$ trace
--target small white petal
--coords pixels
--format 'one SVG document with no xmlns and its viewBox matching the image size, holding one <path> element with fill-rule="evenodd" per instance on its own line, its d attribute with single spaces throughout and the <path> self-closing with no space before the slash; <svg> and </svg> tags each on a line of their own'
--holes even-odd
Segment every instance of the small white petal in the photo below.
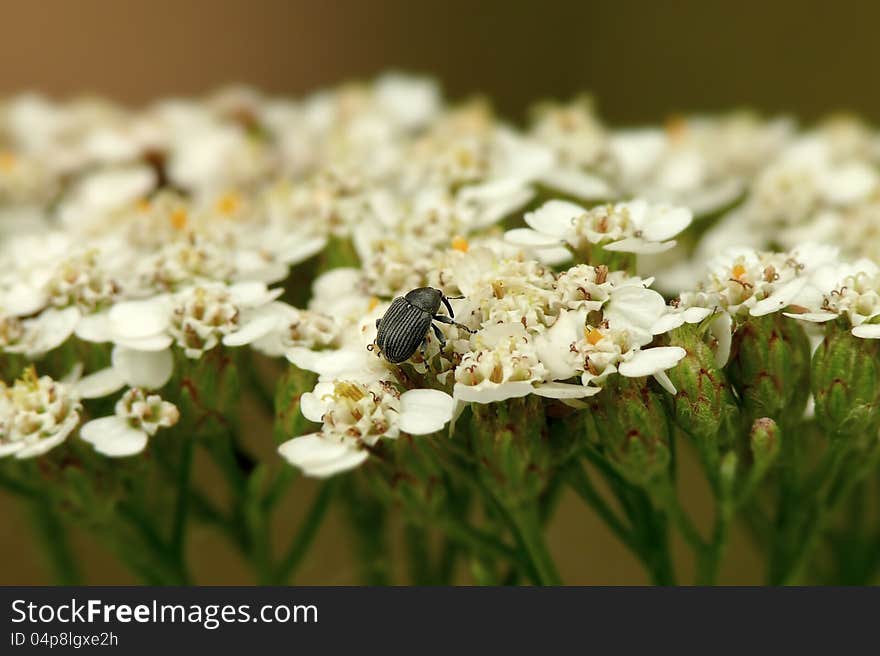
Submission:
<svg viewBox="0 0 880 656">
<path fill-rule="evenodd" d="M 666 333 L 679 327 L 685 323 L 686 321 L 684 313 L 670 313 L 663 316 L 651 326 L 651 333 L 654 335 L 658 335 Z"/>
<path fill-rule="evenodd" d="M 675 366 L 687 354 L 684 348 L 678 347 L 657 347 L 638 351 L 628 360 L 620 364 L 618 368 L 619 373 L 627 377 L 641 377 L 655 374 Z"/>
<path fill-rule="evenodd" d="M 585 209 L 578 205 L 567 201 L 551 200 L 532 212 L 527 213 L 524 218 L 526 223 L 535 230 L 545 234 L 563 238 L 570 232 L 573 226 L 573 219 L 585 213 Z"/>
<path fill-rule="evenodd" d="M 442 391 L 430 389 L 414 389 L 406 392 L 400 396 L 401 410 L 399 427 L 401 431 L 414 435 L 428 434 L 439 431 L 451 420 L 455 403 L 454 399 Z"/>
<path fill-rule="evenodd" d="M 555 169 L 541 176 L 539 181 L 556 190 L 586 200 L 598 200 L 611 198 L 614 194 L 609 184 L 600 178 L 576 169 Z"/>
<path fill-rule="evenodd" d="M 39 352 L 47 352 L 53 350 L 65 342 L 73 333 L 81 317 L 80 311 L 75 307 L 70 307 L 59 310 L 51 308 L 43 311 L 38 318 L 34 319 L 37 335 L 34 341 L 33 350 Z"/>
<path fill-rule="evenodd" d="M 70 429 L 62 434 L 58 433 L 50 437 L 42 438 L 37 441 L 30 444 L 23 445 L 22 448 L 18 449 L 13 452 L 16 459 L 28 459 L 42 455 L 63 442 L 66 438 L 70 431 Z"/>
<path fill-rule="evenodd" d="M 78 338 L 84 341 L 96 343 L 110 342 L 111 336 L 108 316 L 108 312 L 100 312 L 88 315 L 82 317 L 76 327 L 75 333 Z"/>
<path fill-rule="evenodd" d="M 551 266 L 558 266 L 570 261 L 573 256 L 571 251 L 565 245 L 552 248 L 534 248 L 533 253 L 534 257 L 544 264 Z"/>
<path fill-rule="evenodd" d="M 523 397 L 533 393 L 534 389 L 531 381 L 515 381 L 500 384 L 484 383 L 474 386 L 464 385 L 459 382 L 454 385 L 453 398 L 466 402 L 487 403 L 497 402 L 512 398 Z"/>
<path fill-rule="evenodd" d="M 880 324 L 863 324 L 852 328 L 851 333 L 857 337 L 867 339 L 880 339 Z"/>
<path fill-rule="evenodd" d="M 242 346 L 253 342 L 265 336 L 274 330 L 278 324 L 278 315 L 270 313 L 265 313 L 254 317 L 245 323 L 236 331 L 225 336 L 222 341 L 225 346 Z"/>
<path fill-rule="evenodd" d="M 505 232 L 504 239 L 509 243 L 520 246 L 531 247 L 555 247 L 561 245 L 561 239 L 556 237 L 527 228 L 517 228 Z"/>
<path fill-rule="evenodd" d="M 327 478 L 346 471 L 356 468 L 369 458 L 369 453 L 364 450 L 355 450 L 353 449 L 332 461 L 320 464 L 313 464 L 303 469 L 303 473 L 308 476 L 314 478 Z"/>
<path fill-rule="evenodd" d="M 319 433 L 315 433 L 294 438 L 281 444 L 278 449 L 279 453 L 291 464 L 303 470 L 306 475 L 316 477 L 327 477 L 356 467 L 367 459 L 369 455 L 367 451 L 359 449 L 348 443 L 327 439 Z"/>
<path fill-rule="evenodd" d="M 692 307 L 687 309 L 682 313 L 687 323 L 698 323 L 710 315 L 713 311 L 712 309 L 699 307 Z"/>
<path fill-rule="evenodd" d="M 692 220 L 692 214 L 689 209 L 678 207 L 658 206 L 651 209 L 646 222 L 641 229 L 643 238 L 652 242 L 661 242 L 673 238 L 688 227 Z"/>
<path fill-rule="evenodd" d="M 165 385 L 170 379 L 173 372 L 173 358 L 170 350 L 156 351 L 139 351 L 120 346 L 116 346 L 113 350 L 112 355 L 113 370 L 130 386 L 151 389 L 158 389 Z"/>
<path fill-rule="evenodd" d="M 146 447 L 148 440 L 147 434 L 143 431 L 132 427 L 122 418 L 115 416 L 111 416 L 93 420 L 83 425 L 80 431 L 81 438 L 92 444 L 97 452 L 112 457 L 120 457 L 131 456 L 141 452 Z"/>
<path fill-rule="evenodd" d="M 302 395 L 300 399 L 300 410 L 304 417 L 314 422 L 321 423 L 324 415 L 328 408 L 327 403 L 323 400 L 326 395 L 331 395 L 333 391 L 333 387 L 332 383 L 319 383 L 312 392 L 307 392 Z"/>
<path fill-rule="evenodd" d="M 547 398 L 564 399 L 585 398 L 601 392 L 601 388 L 576 384 L 553 382 L 536 385 L 533 390 L 534 394 Z"/>
<path fill-rule="evenodd" d="M 807 278 L 795 278 L 774 291 L 771 295 L 755 304 L 750 311 L 750 315 L 755 316 L 763 316 L 777 311 L 789 305 L 807 284 Z"/>
<path fill-rule="evenodd" d="M 300 240 L 288 245 L 277 253 L 278 257 L 289 266 L 306 260 L 324 249 L 328 240 L 324 237 L 315 238 Z"/>
<path fill-rule="evenodd" d="M 80 397 L 89 399 L 105 397 L 121 389 L 125 384 L 124 378 L 112 366 L 93 373 L 79 380 L 74 386 Z"/>
<path fill-rule="evenodd" d="M 142 301 L 129 301 L 116 304 L 109 311 L 109 321 L 112 334 L 125 339 L 134 339 L 151 337 L 163 332 L 167 328 L 170 318 L 171 309 L 167 297 L 162 296 Z"/>
<path fill-rule="evenodd" d="M 47 302 L 46 294 L 42 291 L 24 282 L 17 281 L 12 283 L 10 287 L 4 290 L 5 292 L 2 298 L 2 309 L 4 313 L 13 316 L 27 316 L 35 313 L 44 308 Z"/>
<path fill-rule="evenodd" d="M 783 315 L 790 318 L 816 323 L 822 323 L 835 319 L 839 316 L 835 313 L 821 312 L 810 312 L 802 313 L 784 312 Z"/>
<path fill-rule="evenodd" d="M 665 390 L 671 394 L 675 395 L 677 391 L 674 385 L 666 372 L 667 371 L 661 371 L 652 375 L 655 379 Z"/>
<path fill-rule="evenodd" d="M 26 445 L 14 451 L 15 458 L 20 459 L 25 459 L 35 457 L 43 454 L 62 443 L 75 428 L 79 423 L 79 414 L 69 414 L 64 422 L 57 428 L 55 434 L 50 437 L 41 439 L 36 442 Z"/>
<path fill-rule="evenodd" d="M 0 458 L 13 454 L 21 449 L 25 446 L 25 442 L 21 440 L 5 443 L 0 443 Z"/>
<path fill-rule="evenodd" d="M 264 282 L 254 281 L 247 281 L 234 284 L 229 287 L 230 300 L 237 306 L 242 308 L 255 307 L 268 303 L 275 299 L 283 293 L 283 288 L 268 289 Z"/>
<path fill-rule="evenodd" d="M 112 340 L 117 345 L 133 350 L 148 352 L 164 351 L 172 345 L 173 339 L 167 334 L 160 334 L 141 338 L 121 338 L 117 337 Z"/>
<path fill-rule="evenodd" d="M 619 252 L 624 252 L 638 254 L 652 254 L 664 252 L 674 247 L 676 243 L 675 241 L 668 241 L 659 243 L 647 241 L 640 238 L 626 238 L 602 246 L 606 251 Z"/>
<path fill-rule="evenodd" d="M 360 269 L 349 267 L 330 269 L 330 270 L 318 276 L 312 284 L 312 293 L 313 297 L 324 299 L 332 299 L 340 295 L 343 291 L 347 292 L 358 288 L 363 278 L 363 274 Z"/>
</svg>

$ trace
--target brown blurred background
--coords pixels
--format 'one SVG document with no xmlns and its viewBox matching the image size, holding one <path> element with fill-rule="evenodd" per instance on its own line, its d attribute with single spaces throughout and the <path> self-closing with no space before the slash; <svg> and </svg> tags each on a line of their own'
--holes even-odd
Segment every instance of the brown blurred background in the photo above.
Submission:
<svg viewBox="0 0 880 656">
<path fill-rule="evenodd" d="M 671 112 L 713 110 L 750 106 L 766 112 L 786 112 L 810 120 L 837 110 L 852 110 L 875 122 L 880 118 L 880 90 L 875 72 L 879 51 L 880 4 L 855 1 L 820 2 L 604 1 L 564 2 L 355 0 L 316 2 L 272 0 L 46 0 L 27 2 L 0 1 L 0 97 L 25 90 L 42 91 L 59 98 L 91 92 L 136 105 L 166 95 L 200 93 L 234 81 L 249 84 L 274 94 L 299 94 L 345 80 L 371 76 L 391 68 L 436 76 L 453 99 L 482 92 L 508 117 L 518 119 L 535 99 L 592 91 L 604 116 L 614 123 L 658 121 Z M 551 546 L 568 583 L 645 583 L 640 568 L 577 500 L 566 497 L 551 529 Z M 5 497 L 0 498 L 0 584 L 46 583 L 39 552 L 30 541 L 25 515 Z M 300 583 L 353 583 L 355 575 L 338 519 L 330 518 L 298 579 Z M 247 571 L 206 532 L 195 532 L 191 546 L 198 581 L 214 583 L 248 583 Z M 128 575 L 83 534 L 76 545 L 85 556 L 89 581 L 97 583 L 127 583 Z M 756 557 L 741 536 L 736 536 L 722 581 L 747 583 L 760 581 Z M 685 468 L 687 499 L 704 522 L 710 519 L 695 467 Z M 305 504 L 291 498 L 287 512 L 294 521 Z"/>
</svg>

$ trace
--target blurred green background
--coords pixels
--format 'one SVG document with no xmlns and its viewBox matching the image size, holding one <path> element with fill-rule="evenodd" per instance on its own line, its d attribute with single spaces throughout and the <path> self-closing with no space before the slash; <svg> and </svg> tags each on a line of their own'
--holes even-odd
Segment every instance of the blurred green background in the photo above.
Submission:
<svg viewBox="0 0 880 656">
<path fill-rule="evenodd" d="M 880 4 L 854 1 L 821 2 L 603 1 L 566 2 L 350 0 L 333 2 L 266 0 L 44 0 L 35 2 L 0 0 L 3 34 L 0 40 L 0 96 L 33 89 L 60 98 L 91 92 L 135 105 L 166 95 L 201 93 L 228 83 L 244 82 L 274 94 L 300 94 L 349 79 L 368 77 L 391 68 L 433 75 L 454 99 L 478 93 L 489 97 L 504 116 L 520 120 L 531 103 L 545 97 L 565 98 L 582 91 L 594 93 L 603 117 L 615 124 L 658 122 L 670 113 L 752 107 L 767 113 L 790 113 L 809 121 L 838 110 L 853 111 L 874 122 L 880 119 L 880 89 L 875 72 L 880 53 Z M 551 528 L 550 543 L 566 583 L 605 584 L 646 583 L 638 565 L 577 500 L 566 497 Z M 7 498 L 0 496 L 0 584 L 47 583 L 40 554 L 30 540 L 27 516 Z M 298 583 L 341 584 L 356 582 L 339 518 L 330 517 L 304 567 Z M 210 532 L 196 531 L 190 544 L 196 579 L 204 583 L 249 583 L 248 573 L 232 553 L 222 550 Z M 127 573 L 85 535 L 75 536 L 91 583 L 131 583 Z M 736 535 L 722 577 L 722 582 L 759 583 L 757 560 L 742 535 Z M 704 522 L 711 520 L 696 467 L 682 468 L 686 500 Z M 287 515 L 296 522 L 315 487 L 305 484 L 288 501 Z M 272 458 L 271 432 L 266 426 L 255 447 Z"/>
</svg>

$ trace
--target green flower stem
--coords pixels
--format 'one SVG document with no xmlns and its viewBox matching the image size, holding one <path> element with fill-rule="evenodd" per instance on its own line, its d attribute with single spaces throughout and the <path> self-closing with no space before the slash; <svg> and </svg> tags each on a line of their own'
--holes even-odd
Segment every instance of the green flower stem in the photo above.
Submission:
<svg viewBox="0 0 880 656">
<path fill-rule="evenodd" d="M 510 547 L 490 533 L 485 532 L 456 517 L 444 516 L 437 519 L 438 525 L 447 535 L 450 539 L 467 548 L 480 557 L 496 560 L 500 559 L 521 564 L 522 562 L 516 550 Z"/>
<path fill-rule="evenodd" d="M 367 585 L 389 585 L 392 581 L 392 558 L 391 547 L 388 540 L 388 506 L 374 496 L 355 471 L 344 476 L 340 484 L 340 495 L 345 513 L 352 536 L 352 546 L 360 568 L 360 580 Z"/>
<path fill-rule="evenodd" d="M 846 456 L 850 453 L 851 440 L 839 438 L 832 441 L 827 455 L 811 479 L 817 486 L 817 492 L 812 503 L 808 504 L 809 509 L 805 533 L 795 546 L 791 556 L 773 583 L 785 585 L 793 584 L 801 580 L 810 557 L 817 546 L 827 526 L 828 521 L 855 486 L 876 469 L 880 461 L 880 447 L 875 446 L 869 455 L 860 454 L 860 456 L 850 461 L 854 466 L 845 467 Z"/>
<path fill-rule="evenodd" d="M 698 559 L 697 577 L 696 581 L 698 585 L 716 585 L 722 560 L 727 548 L 729 536 L 729 531 L 733 516 L 733 504 L 722 499 L 718 503 L 715 523 L 712 540 L 701 553 Z"/>
<path fill-rule="evenodd" d="M 261 408 L 268 417 L 274 418 L 275 414 L 275 394 L 274 385 L 270 386 L 265 383 L 259 371 L 256 352 L 249 350 L 247 358 L 239 358 L 239 373 L 242 377 L 245 389 L 249 390 L 254 398 L 258 401 Z"/>
<path fill-rule="evenodd" d="M 408 559 L 409 583 L 416 585 L 430 585 L 434 583 L 430 552 L 427 532 L 423 526 L 419 526 L 408 522 L 404 528 L 404 536 L 407 549 Z"/>
<path fill-rule="evenodd" d="M 193 439 L 183 436 L 183 444 L 177 484 L 177 498 L 174 511 L 171 535 L 171 551 L 180 562 L 181 569 L 185 569 L 185 548 L 187 519 L 190 506 L 190 485 L 194 447 Z"/>
<path fill-rule="evenodd" d="M 658 504 L 667 514 L 673 524 L 691 548 L 697 560 L 696 585 L 716 585 L 722 559 L 728 543 L 730 526 L 732 522 L 735 507 L 732 498 L 722 495 L 717 501 L 715 522 L 711 541 L 707 542 L 700 534 L 687 513 L 683 509 L 671 484 L 665 483 L 655 486 L 653 496 Z"/>
<path fill-rule="evenodd" d="M 33 527 L 52 570 L 53 578 L 56 585 L 79 585 L 82 581 L 75 555 L 70 546 L 66 529 L 47 499 L 35 500 L 31 505 L 31 515 Z"/>
<path fill-rule="evenodd" d="M 582 452 L 586 459 L 600 472 L 626 514 L 632 529 L 634 543 L 641 545 L 643 562 L 647 568 L 654 583 L 660 585 L 675 585 L 676 581 L 675 571 L 670 552 L 667 519 L 662 513 L 658 513 L 645 491 L 625 481 L 600 452 L 589 446 Z"/>
<path fill-rule="evenodd" d="M 600 517 L 619 540 L 637 555 L 642 556 L 642 549 L 635 541 L 631 531 L 607 504 L 592 484 L 588 473 L 581 463 L 574 461 L 566 471 L 566 476 L 570 486 L 596 513 Z"/>
<path fill-rule="evenodd" d="M 663 481 L 652 488 L 652 496 L 663 511 L 668 515 L 669 519 L 696 554 L 701 555 L 708 546 L 694 525 L 690 517 L 682 507 L 672 484 L 667 481 Z"/>
<path fill-rule="evenodd" d="M 272 584 L 274 578 L 274 569 L 272 563 L 272 554 L 270 537 L 271 527 L 271 519 L 264 510 L 261 501 L 261 491 L 266 473 L 265 466 L 258 466 L 248 478 L 245 486 L 237 500 L 237 508 L 246 530 L 248 549 L 247 554 L 257 576 L 258 583 L 262 585 Z"/>
<path fill-rule="evenodd" d="M 39 499 L 44 495 L 36 488 L 20 481 L 1 472 L 0 473 L 0 489 L 4 490 L 12 495 L 24 498 L 35 499 Z"/>
<path fill-rule="evenodd" d="M 333 479 L 323 484 L 285 555 L 281 559 L 275 569 L 274 582 L 283 585 L 288 583 L 296 574 L 316 536 L 326 516 L 332 500 L 339 486 L 338 480 Z"/>
<path fill-rule="evenodd" d="M 454 541 L 446 537 L 443 541 L 439 562 L 436 569 L 436 580 L 439 585 L 451 585 L 454 581 L 456 564 L 461 551 L 459 545 Z"/>
<path fill-rule="evenodd" d="M 190 580 L 184 565 L 176 556 L 163 539 L 150 517 L 144 514 L 140 508 L 126 501 L 121 501 L 116 505 L 120 518 L 134 530 L 138 538 L 132 543 L 124 539 L 117 542 L 121 558 L 150 585 L 188 585 Z"/>
<path fill-rule="evenodd" d="M 493 536 L 471 526 L 461 518 L 460 513 L 448 513 L 436 518 L 441 528 L 449 536 L 477 554 L 491 558 L 504 558 L 520 567 L 532 568 L 530 574 L 534 581 L 540 576 L 534 569 L 527 554 L 509 547 Z M 508 525 L 512 525 L 508 510 L 504 506 L 480 479 L 461 460 L 467 453 L 460 450 L 456 456 L 456 446 L 450 441 L 447 453 L 437 451 L 447 469 L 461 482 L 465 484 L 480 496 L 490 509 L 494 510 L 503 517 Z"/>
<path fill-rule="evenodd" d="M 542 585 L 561 585 L 562 582 L 555 565 L 544 540 L 543 531 L 537 509 L 529 506 L 518 505 L 507 509 L 507 518 L 514 535 L 522 550 L 529 560 L 534 576 L 535 583 Z"/>
</svg>

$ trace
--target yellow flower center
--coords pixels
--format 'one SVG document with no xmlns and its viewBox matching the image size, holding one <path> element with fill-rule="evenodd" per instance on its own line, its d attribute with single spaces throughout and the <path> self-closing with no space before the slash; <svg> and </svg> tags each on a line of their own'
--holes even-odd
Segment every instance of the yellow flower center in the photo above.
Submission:
<svg viewBox="0 0 880 656">
<path fill-rule="evenodd" d="M 337 398 L 346 398 L 356 402 L 362 399 L 365 395 L 362 389 L 357 385 L 353 383 L 343 381 L 336 384 L 334 389 L 334 393 Z"/>
<path fill-rule="evenodd" d="M 173 227 L 178 230 L 184 230 L 188 223 L 188 214 L 186 210 L 178 208 L 173 211 L 170 216 L 170 222 Z"/>
<path fill-rule="evenodd" d="M 237 212 L 241 204 L 241 200 L 238 194 L 234 192 L 228 192 L 219 198 L 216 204 L 216 210 L 220 213 L 228 216 Z"/>
<path fill-rule="evenodd" d="M 451 245 L 452 249 L 458 251 L 465 253 L 469 251 L 469 243 L 463 236 L 457 236 L 452 239 Z"/>
<path fill-rule="evenodd" d="M 16 158 L 14 154 L 10 152 L 6 151 L 0 151 L 0 171 L 5 172 L 9 172 L 13 169 L 16 164 Z"/>
<path fill-rule="evenodd" d="M 602 340 L 604 336 L 600 331 L 594 328 L 590 328 L 587 330 L 585 330 L 585 335 L 586 339 L 590 344 L 595 346 L 598 342 Z"/>
</svg>

